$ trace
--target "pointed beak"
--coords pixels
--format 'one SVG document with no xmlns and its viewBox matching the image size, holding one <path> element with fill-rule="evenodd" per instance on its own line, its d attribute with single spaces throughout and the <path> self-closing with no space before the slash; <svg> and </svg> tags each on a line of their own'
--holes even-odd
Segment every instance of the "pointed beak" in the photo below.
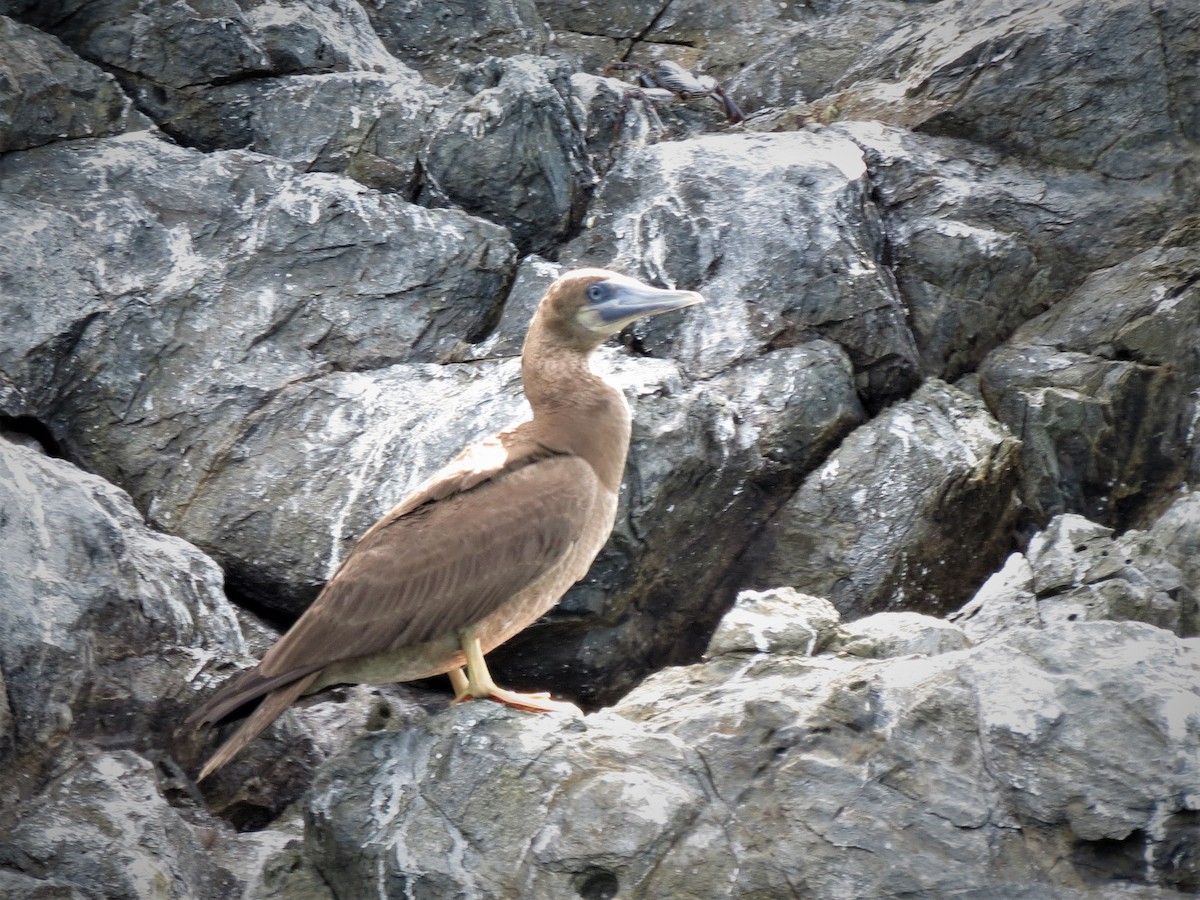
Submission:
<svg viewBox="0 0 1200 900">
<path fill-rule="evenodd" d="M 704 298 L 697 292 L 655 288 L 632 279 L 612 278 L 592 285 L 589 291 L 588 302 L 580 314 L 581 320 L 591 330 L 607 334 L 614 334 L 635 320 L 684 308 L 704 302 Z"/>
</svg>

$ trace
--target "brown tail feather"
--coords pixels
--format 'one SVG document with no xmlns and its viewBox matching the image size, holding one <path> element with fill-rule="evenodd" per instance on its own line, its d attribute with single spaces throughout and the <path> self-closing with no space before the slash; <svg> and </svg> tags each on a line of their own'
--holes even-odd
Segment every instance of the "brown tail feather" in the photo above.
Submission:
<svg viewBox="0 0 1200 900">
<path fill-rule="evenodd" d="M 269 677 L 262 676 L 257 667 L 246 670 L 228 679 L 219 690 L 185 720 L 185 725 L 194 728 L 215 725 L 252 700 L 299 680 L 321 666 L 317 665 L 297 669 Z"/>
<path fill-rule="evenodd" d="M 197 781 L 202 781 L 211 774 L 224 765 L 266 728 L 309 688 L 319 675 L 319 671 L 307 675 L 267 694 L 260 704 L 241 725 L 238 729 L 217 751 L 202 768 Z"/>
</svg>

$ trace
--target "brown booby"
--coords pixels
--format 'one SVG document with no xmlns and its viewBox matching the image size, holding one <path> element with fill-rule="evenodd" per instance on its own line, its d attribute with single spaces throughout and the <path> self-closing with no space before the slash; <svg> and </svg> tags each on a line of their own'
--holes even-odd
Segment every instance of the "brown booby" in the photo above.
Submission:
<svg viewBox="0 0 1200 900">
<path fill-rule="evenodd" d="M 301 696 L 337 684 L 404 682 L 448 672 L 458 700 L 487 697 L 530 711 L 575 709 L 544 694 L 520 694 L 495 685 L 483 656 L 540 618 L 586 573 L 611 532 L 631 430 L 631 414 L 622 393 L 589 370 L 588 359 L 594 348 L 635 320 L 703 302 L 696 292 L 655 288 L 602 268 L 569 271 L 550 286 L 535 312 L 522 349 L 521 376 L 532 419 L 467 448 L 378 521 L 356 543 L 310 607 L 254 667 L 232 678 L 187 720 L 194 727 L 210 726 L 257 699 L 259 705 L 202 768 L 201 780 L 223 765 Z"/>
</svg>

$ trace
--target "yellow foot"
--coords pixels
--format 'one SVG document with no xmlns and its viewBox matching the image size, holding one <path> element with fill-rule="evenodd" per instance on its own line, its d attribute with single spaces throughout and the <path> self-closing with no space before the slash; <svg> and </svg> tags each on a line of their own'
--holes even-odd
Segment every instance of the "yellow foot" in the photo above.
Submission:
<svg viewBox="0 0 1200 900">
<path fill-rule="evenodd" d="M 580 709 L 572 703 L 552 700 L 546 692 L 524 694 L 500 688 L 492 679 L 485 662 L 479 640 L 469 628 L 460 638 L 466 662 L 466 674 L 459 670 L 450 672 L 456 695 L 455 702 L 478 698 L 489 698 L 513 707 L 534 712 L 550 712 L 583 715 Z"/>
<path fill-rule="evenodd" d="M 552 700 L 548 692 L 522 693 L 494 687 L 486 693 L 478 697 L 466 692 L 454 697 L 453 703 L 461 703 L 477 699 L 489 699 L 519 709 L 535 712 L 549 712 L 582 715 L 582 711 L 574 704 L 569 702 Z"/>
<path fill-rule="evenodd" d="M 497 687 L 493 687 L 488 694 L 488 698 L 512 707 L 534 712 L 547 712 L 567 714 L 582 715 L 581 710 L 573 703 L 550 699 L 550 694 L 545 692 L 529 693 L 522 693 L 511 691 Z"/>
</svg>

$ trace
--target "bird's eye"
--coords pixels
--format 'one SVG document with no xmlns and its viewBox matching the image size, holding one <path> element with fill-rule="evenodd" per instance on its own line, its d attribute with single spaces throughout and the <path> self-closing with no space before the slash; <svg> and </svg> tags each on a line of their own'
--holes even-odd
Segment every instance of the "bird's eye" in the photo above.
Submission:
<svg viewBox="0 0 1200 900">
<path fill-rule="evenodd" d="M 587 290 L 587 296 L 590 301 L 595 302 L 600 302 L 604 293 L 599 284 L 592 284 Z"/>
</svg>

